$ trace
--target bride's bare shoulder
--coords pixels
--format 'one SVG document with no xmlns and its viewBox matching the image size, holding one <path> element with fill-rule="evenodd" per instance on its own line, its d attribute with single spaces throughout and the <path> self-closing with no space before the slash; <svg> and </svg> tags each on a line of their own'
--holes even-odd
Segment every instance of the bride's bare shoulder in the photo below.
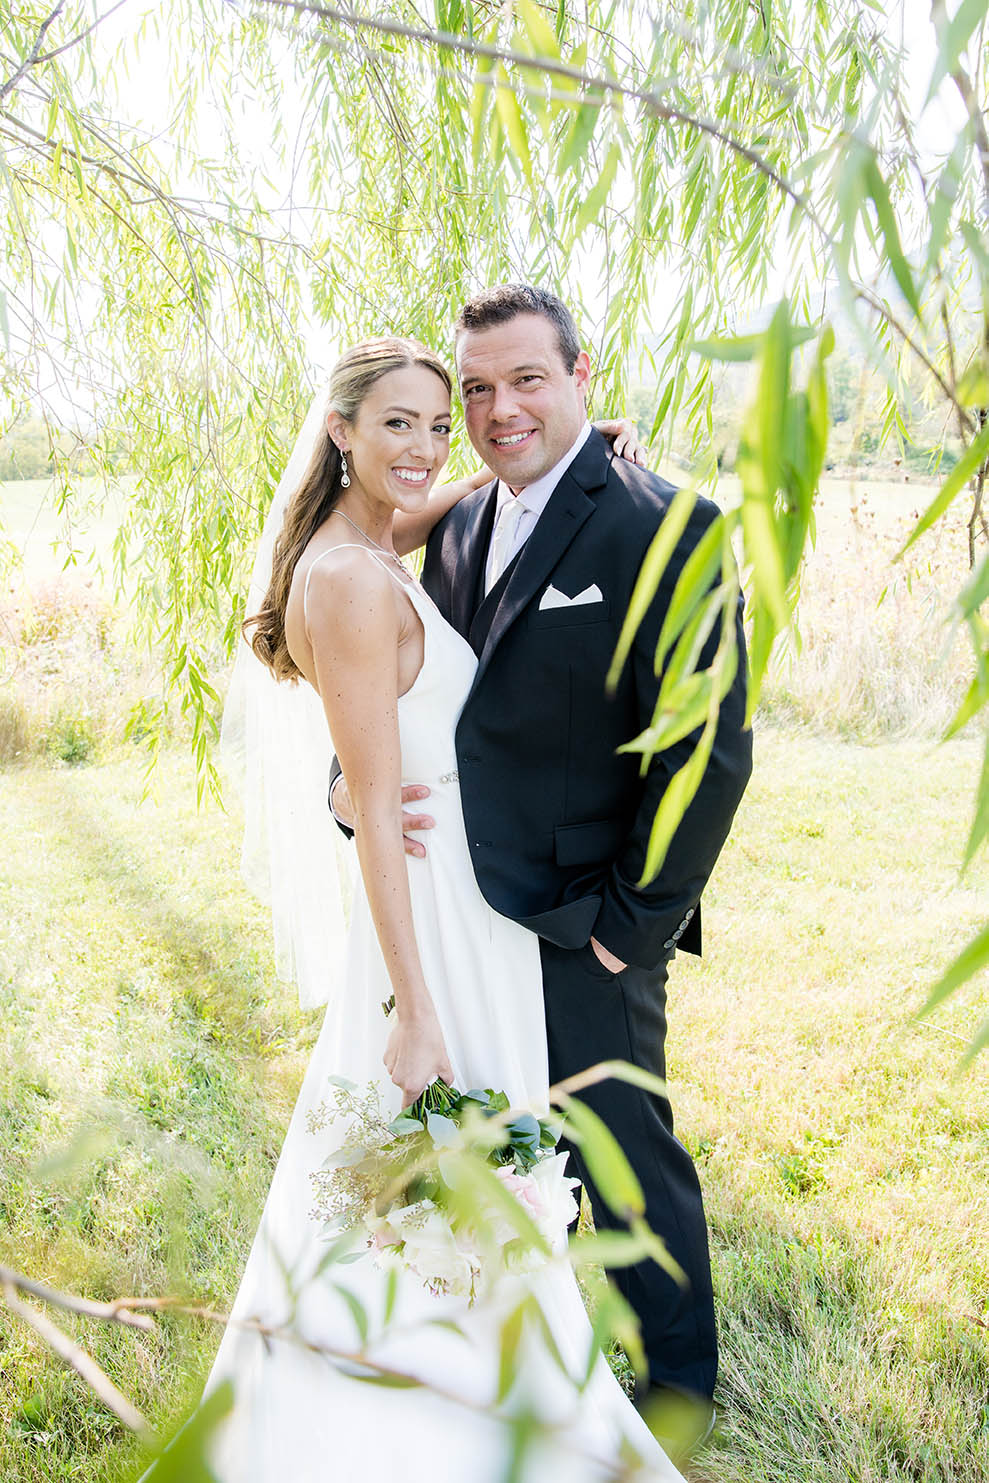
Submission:
<svg viewBox="0 0 989 1483">
<path fill-rule="evenodd" d="M 296 607 L 310 632 L 331 623 L 341 636 L 356 626 L 364 629 L 369 623 L 376 628 L 383 624 L 390 629 L 394 624 L 395 605 L 392 594 L 393 581 L 373 553 L 365 548 L 347 544 L 329 545 L 313 542 L 304 552 L 296 566 L 289 598 L 289 609 Z"/>
</svg>

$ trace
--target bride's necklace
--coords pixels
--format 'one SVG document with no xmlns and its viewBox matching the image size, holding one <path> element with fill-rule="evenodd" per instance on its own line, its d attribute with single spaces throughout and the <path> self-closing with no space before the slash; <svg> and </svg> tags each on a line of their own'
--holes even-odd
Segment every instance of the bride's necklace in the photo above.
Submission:
<svg viewBox="0 0 989 1483">
<path fill-rule="evenodd" d="M 408 576 L 408 571 L 401 559 L 395 552 L 390 551 L 377 542 L 342 510 L 335 507 L 330 513 L 339 515 L 347 521 L 355 531 L 361 535 L 368 544 L 397 564 L 405 575 Z"/>
</svg>

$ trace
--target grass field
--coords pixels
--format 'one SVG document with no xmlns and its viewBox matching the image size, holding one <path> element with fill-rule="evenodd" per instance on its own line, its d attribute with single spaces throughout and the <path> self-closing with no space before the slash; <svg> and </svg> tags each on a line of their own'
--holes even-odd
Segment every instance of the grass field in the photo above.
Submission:
<svg viewBox="0 0 989 1483">
<path fill-rule="evenodd" d="M 982 1483 L 989 1474 L 989 1160 L 985 1058 L 961 1079 L 954 1075 L 966 1038 L 989 999 L 981 984 L 926 1023 L 913 1020 L 927 985 L 985 916 L 985 866 L 959 882 L 957 870 L 979 758 L 976 744 L 905 741 L 868 747 L 763 728 L 757 740 L 757 770 L 706 900 L 706 959 L 676 961 L 670 995 L 670 1073 L 681 1134 L 700 1164 L 710 1222 L 723 1347 L 719 1432 L 691 1473 L 697 1483 Z M 230 1302 L 317 1024 L 272 977 L 267 919 L 239 884 L 237 820 L 212 809 L 196 815 L 190 767 L 182 753 L 165 753 L 152 799 L 141 805 L 141 758 L 119 752 L 86 769 L 27 764 L 0 774 L 0 831 L 11 847 L 0 857 L 0 1260 L 92 1297 L 177 1291 Z M 0 1311 L 0 1475 L 6 1483 L 108 1482 L 133 1453 L 121 1429 L 13 1317 Z M 169 1316 L 150 1338 L 76 1321 L 74 1329 L 156 1425 L 164 1426 L 197 1391 L 218 1341 L 214 1328 Z"/>
</svg>

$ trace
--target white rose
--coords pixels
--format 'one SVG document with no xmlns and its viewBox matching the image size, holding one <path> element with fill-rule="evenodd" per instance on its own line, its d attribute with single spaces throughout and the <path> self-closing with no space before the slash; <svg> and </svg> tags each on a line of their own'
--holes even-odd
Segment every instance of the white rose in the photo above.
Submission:
<svg viewBox="0 0 989 1483">
<path fill-rule="evenodd" d="M 572 1191 L 579 1187 L 580 1181 L 566 1175 L 567 1153 L 558 1153 L 541 1159 L 534 1165 L 528 1176 L 535 1184 L 536 1199 L 528 1198 L 527 1205 L 531 1208 L 540 1229 L 553 1245 L 565 1240 L 568 1226 L 578 1216 L 578 1206 Z"/>
<path fill-rule="evenodd" d="M 473 1290 L 479 1267 L 476 1256 L 470 1249 L 459 1245 L 445 1215 L 434 1207 L 426 1213 L 424 1222 L 403 1226 L 404 1242 L 403 1259 L 408 1267 L 429 1284 L 438 1284 L 445 1292 L 468 1296 Z"/>
</svg>

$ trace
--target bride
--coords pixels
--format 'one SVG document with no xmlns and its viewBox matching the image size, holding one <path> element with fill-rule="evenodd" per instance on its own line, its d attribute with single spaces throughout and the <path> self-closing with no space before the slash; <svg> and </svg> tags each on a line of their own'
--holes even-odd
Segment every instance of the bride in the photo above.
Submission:
<svg viewBox="0 0 989 1483">
<path fill-rule="evenodd" d="M 460 803 L 453 732 L 477 665 L 471 646 L 446 622 L 402 562 L 450 506 L 489 475 L 433 489 L 449 451 L 451 380 L 439 358 L 415 341 L 383 338 L 350 348 L 333 370 L 329 393 L 299 438 L 313 452 L 301 481 L 295 457 L 282 482 L 255 571 L 249 632 L 234 688 L 262 683 L 261 699 L 240 707 L 267 735 L 247 742 L 247 803 L 270 863 L 278 954 L 298 978 L 304 1002 L 329 1002 L 207 1392 L 230 1379 L 235 1399 L 212 1444 L 211 1466 L 222 1483 L 312 1483 L 332 1479 L 500 1479 L 512 1468 L 512 1448 L 523 1448 L 515 1478 L 542 1483 L 565 1466 L 573 1479 L 680 1478 L 599 1355 L 584 1386 L 593 1341 L 575 1277 L 565 1255 L 565 1218 L 555 1240 L 555 1255 L 534 1273 L 509 1279 L 532 1289 L 563 1362 L 535 1341 L 521 1345 L 514 1385 L 499 1385 L 500 1301 L 435 1294 L 405 1271 L 395 1289 L 365 1249 L 334 1263 L 313 1210 L 312 1177 L 342 1139 L 317 1115 L 340 1075 L 361 1087 L 378 1082 L 388 1116 L 394 1116 L 432 1081 L 505 1090 L 513 1107 L 546 1110 L 548 1077 L 538 938 L 488 907 L 474 881 Z M 345 955 L 335 945 L 334 844 L 325 798 L 331 735 L 355 810 L 358 864 Z M 410 781 L 428 784 L 437 828 L 425 858 L 407 857 L 395 799 Z M 367 1383 L 379 1366 L 419 1382 L 407 1388 Z M 281 732 L 272 726 L 276 692 L 285 703 Z M 344 968 L 331 990 L 334 957 Z M 370 1369 L 343 1359 L 358 1352 Z"/>
</svg>

